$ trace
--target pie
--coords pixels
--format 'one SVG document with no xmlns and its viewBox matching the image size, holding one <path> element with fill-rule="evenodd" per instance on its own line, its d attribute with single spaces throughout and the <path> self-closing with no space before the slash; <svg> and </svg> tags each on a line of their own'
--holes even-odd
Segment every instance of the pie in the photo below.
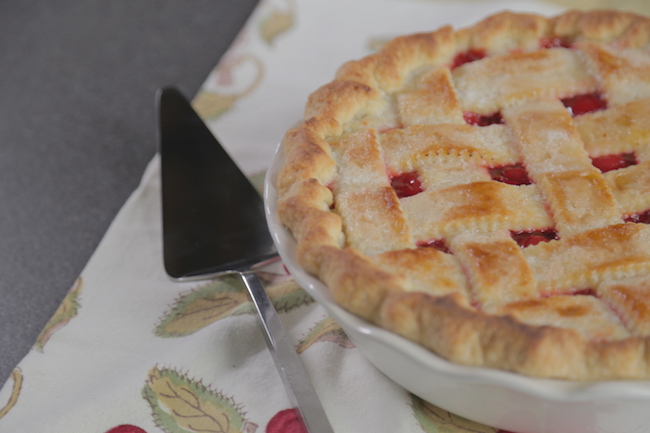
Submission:
<svg viewBox="0 0 650 433">
<path fill-rule="evenodd" d="M 650 379 L 650 18 L 616 11 L 570 11 L 554 17 L 509 12 L 497 13 L 470 27 L 457 30 L 447 26 L 433 32 L 397 37 L 370 56 L 341 65 L 334 80 L 310 94 L 302 123 L 286 133 L 281 144 L 285 159 L 277 180 L 279 218 L 296 239 L 299 265 L 325 283 L 338 304 L 356 315 L 418 343 L 442 357 L 459 364 L 507 370 L 528 376 L 574 380 Z"/>
</svg>

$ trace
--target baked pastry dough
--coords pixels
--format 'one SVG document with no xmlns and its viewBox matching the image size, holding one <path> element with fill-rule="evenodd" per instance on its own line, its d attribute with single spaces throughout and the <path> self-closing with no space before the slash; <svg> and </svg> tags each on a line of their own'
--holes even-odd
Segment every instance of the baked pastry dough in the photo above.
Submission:
<svg viewBox="0 0 650 433">
<path fill-rule="evenodd" d="M 552 18 L 503 11 L 461 31 L 447 26 L 436 31 L 395 38 L 375 54 L 342 65 L 334 80 L 309 95 L 303 123 L 287 132 L 282 143 L 285 161 L 278 177 L 279 217 L 297 239 L 299 264 L 326 283 L 337 303 L 357 315 L 412 340 L 456 363 L 508 370 L 531 376 L 577 380 L 650 379 L 650 32 L 650 18 L 616 11 L 569 12 Z"/>
</svg>

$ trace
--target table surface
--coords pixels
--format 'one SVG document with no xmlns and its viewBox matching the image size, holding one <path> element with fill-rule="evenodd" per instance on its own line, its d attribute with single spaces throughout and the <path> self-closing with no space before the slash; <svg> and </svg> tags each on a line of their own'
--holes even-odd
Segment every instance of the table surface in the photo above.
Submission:
<svg viewBox="0 0 650 433">
<path fill-rule="evenodd" d="M 0 139 L 0 281 L 0 379 L 3 384 L 12 370 L 29 351 L 36 338 L 86 264 L 116 214 L 137 185 L 146 166 L 157 151 L 155 93 L 160 86 L 174 85 L 190 97 L 195 94 L 255 7 L 257 0 L 194 0 L 190 2 L 171 0 L 61 1 L 28 0 L 19 2 L 4 2 L 0 10 Z"/>
</svg>

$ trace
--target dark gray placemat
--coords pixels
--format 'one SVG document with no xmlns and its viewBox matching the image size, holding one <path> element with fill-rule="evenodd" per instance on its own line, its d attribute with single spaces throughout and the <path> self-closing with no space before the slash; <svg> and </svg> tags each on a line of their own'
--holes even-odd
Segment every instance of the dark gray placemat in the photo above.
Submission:
<svg viewBox="0 0 650 433">
<path fill-rule="evenodd" d="M 27 352 L 87 262 L 114 216 L 137 185 L 146 165 L 157 149 L 154 98 L 157 87 L 175 84 L 188 96 L 194 95 L 209 72 L 228 47 L 256 4 L 258 0 L 59 0 L 27 0 L 1 3 L 0 8 L 0 210 L 0 383 L 4 383 L 11 371 Z"/>
</svg>

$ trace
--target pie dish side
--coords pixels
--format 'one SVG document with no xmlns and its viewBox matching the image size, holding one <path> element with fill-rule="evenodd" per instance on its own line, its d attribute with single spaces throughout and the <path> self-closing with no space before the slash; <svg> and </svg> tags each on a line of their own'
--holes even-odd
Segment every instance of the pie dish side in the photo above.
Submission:
<svg viewBox="0 0 650 433">
<path fill-rule="evenodd" d="M 556 17 L 502 12 L 466 29 L 442 28 L 434 32 L 395 38 L 375 54 L 342 65 L 334 80 L 314 92 L 307 102 L 304 122 L 286 133 L 281 145 L 286 160 L 277 177 L 279 219 L 296 237 L 299 264 L 326 284 L 337 303 L 350 312 L 409 339 L 456 363 L 508 370 L 532 376 L 577 380 L 650 379 L 650 164 L 650 18 L 615 11 L 569 12 Z"/>
</svg>

